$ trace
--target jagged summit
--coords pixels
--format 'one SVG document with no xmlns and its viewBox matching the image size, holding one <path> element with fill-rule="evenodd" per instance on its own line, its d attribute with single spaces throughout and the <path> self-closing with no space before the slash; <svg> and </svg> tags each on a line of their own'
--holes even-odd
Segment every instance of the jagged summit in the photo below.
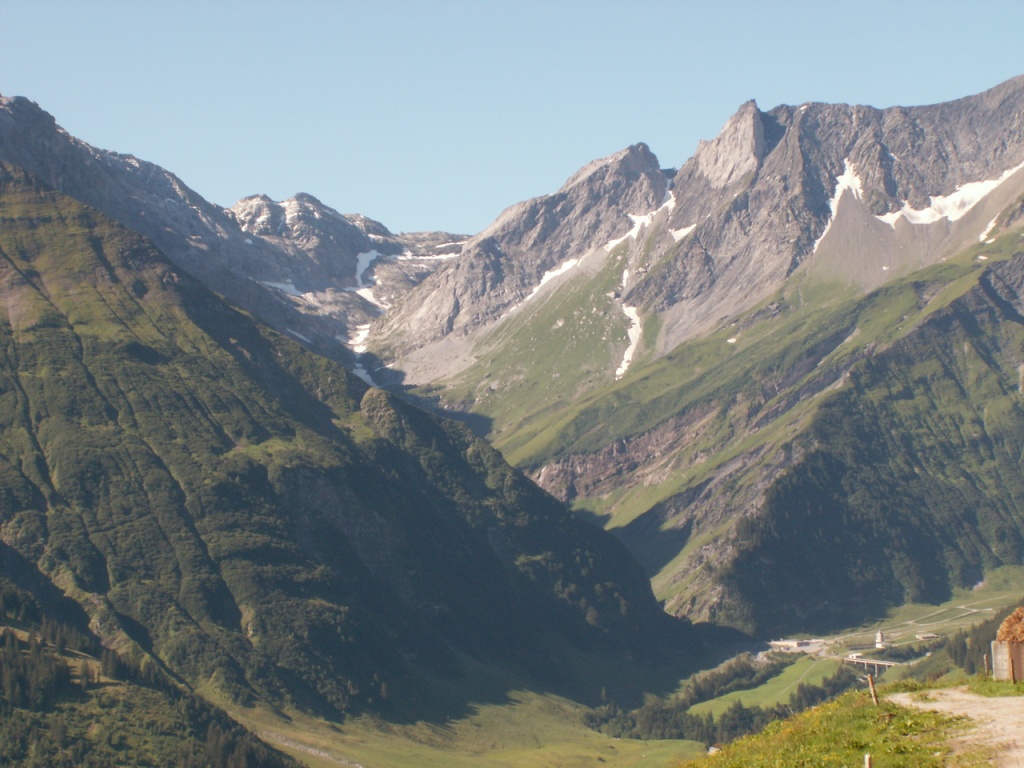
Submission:
<svg viewBox="0 0 1024 768">
<path fill-rule="evenodd" d="M 1024 80 L 1018 78 L 977 96 L 931 107 L 876 108 L 835 104 L 782 105 L 764 113 L 753 100 L 743 103 L 715 139 L 701 143 L 692 157 L 667 181 L 653 152 L 641 143 L 581 167 L 557 192 L 510 206 L 486 229 L 463 246 L 462 254 L 402 299 L 372 327 L 367 343 L 410 381 L 425 382 L 472 364 L 471 348 L 505 325 L 508 314 L 525 300 L 568 290 L 613 261 L 609 244 L 625 249 L 618 286 L 608 286 L 639 319 L 657 319 L 634 345 L 611 318 L 606 335 L 616 350 L 661 356 L 685 340 L 704 333 L 774 293 L 797 269 L 869 289 L 935 260 L 981 235 L 1016 186 L 1005 175 L 1024 160 L 1021 132 Z M 598 349 L 610 379 L 618 369 L 617 356 Z M 845 179 L 856 184 L 857 195 L 844 202 Z M 938 211 L 944 205 L 962 205 L 964 209 L 952 217 Z M 437 367 L 441 342 L 451 365 Z M 926 248 L 910 247 L 924 236 Z"/>
<path fill-rule="evenodd" d="M 447 338 L 466 339 L 506 317 L 554 277 L 581 264 L 583 257 L 598 243 L 608 243 L 629 233 L 634 226 L 633 217 L 645 215 L 665 203 L 669 184 L 655 156 L 645 144 L 636 144 L 601 160 L 592 162 L 575 174 L 556 192 L 508 207 L 489 227 L 462 245 L 461 256 L 440 268 L 371 328 L 372 348 L 405 358 L 406 364 L 399 366 L 409 381 L 420 381 L 441 371 L 450 373 L 469 359 L 450 343 L 442 353 L 430 346 Z"/>
<path fill-rule="evenodd" d="M 130 157 L 98 151 L 66 135 L 47 114 L 26 99 L 4 97 L 0 111 L 0 157 L 32 170 L 45 180 L 154 238 L 177 262 L 238 303 L 329 354 L 346 357 L 354 336 L 409 381 L 426 381 L 440 373 L 431 346 L 451 337 L 471 344 L 498 325 L 514 308 L 602 268 L 611 244 L 628 249 L 616 291 L 639 318 L 658 318 L 635 344 L 636 354 L 661 355 L 766 297 L 799 268 L 869 288 L 939 257 L 949 248 L 979 235 L 994 214 L 980 198 L 966 203 L 960 186 L 993 183 L 1024 160 L 1020 139 L 1023 76 L 977 95 L 935 106 L 887 108 L 814 103 L 761 110 L 753 99 L 741 105 L 716 138 L 700 143 L 693 156 L 669 177 L 648 145 L 639 143 L 583 166 L 554 193 L 512 205 L 478 235 L 395 235 L 378 221 L 337 211 L 305 192 L 278 203 L 263 194 L 242 199 L 228 211 L 209 204 L 170 173 Z M 906 244 L 922 234 L 906 227 L 945 226 L 929 235 L 930 246 L 908 258 Z M 860 195 L 843 202 L 840 179 L 856 179 Z M 940 214 L 943 204 L 969 208 L 952 217 Z M 462 367 L 474 358 L 450 347 Z M 1002 179 L 1000 195 L 1013 190 L 1013 180 Z M 854 218 L 870 237 L 855 237 Z M 418 356 L 432 361 L 419 371 Z"/>
<path fill-rule="evenodd" d="M 714 187 L 721 188 L 740 181 L 747 175 L 756 171 L 765 153 L 764 127 L 759 109 L 753 99 L 744 104 L 723 128 L 718 137 L 711 141 L 702 141 L 693 157 L 699 169 Z"/>
<path fill-rule="evenodd" d="M 601 172 L 631 176 L 637 176 L 654 168 L 658 168 L 658 160 L 646 143 L 641 142 L 630 146 L 611 155 L 591 162 L 572 175 L 561 188 L 558 192 L 564 192 L 590 178 L 596 173 Z"/>
</svg>

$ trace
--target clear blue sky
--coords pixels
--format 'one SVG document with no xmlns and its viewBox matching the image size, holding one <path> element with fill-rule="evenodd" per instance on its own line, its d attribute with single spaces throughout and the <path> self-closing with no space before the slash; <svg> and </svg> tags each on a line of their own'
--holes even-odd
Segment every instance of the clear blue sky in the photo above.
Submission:
<svg viewBox="0 0 1024 768">
<path fill-rule="evenodd" d="M 69 132 L 97 146 L 135 155 L 166 167 L 211 201 L 224 205 L 255 192 L 282 199 L 304 190 L 343 212 L 368 214 L 395 231 L 435 229 L 472 233 L 484 228 L 507 204 L 556 190 L 579 166 L 639 141 L 647 141 L 665 167 L 678 167 L 691 155 L 700 139 L 711 139 L 742 102 L 753 97 L 764 110 L 783 102 L 828 101 L 888 106 L 933 103 L 975 93 L 1024 72 L 1024 4 L 1017 0 L 844 1 L 520 0 L 293 0 L 289 2 L 206 0 L 0 0 L 0 94 L 27 96 L 52 114 Z"/>
</svg>

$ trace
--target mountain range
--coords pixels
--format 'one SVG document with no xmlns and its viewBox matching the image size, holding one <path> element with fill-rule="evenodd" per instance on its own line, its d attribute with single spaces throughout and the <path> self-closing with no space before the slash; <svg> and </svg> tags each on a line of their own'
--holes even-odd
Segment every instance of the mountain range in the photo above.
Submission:
<svg viewBox="0 0 1024 768">
<path fill-rule="evenodd" d="M 0 283 L 4 298 L 0 461 L 3 576 L 19 586 L 50 583 L 84 607 L 92 632 L 131 661 L 155 660 L 173 677 L 243 702 L 257 696 L 345 714 L 380 702 L 382 685 L 395 697 L 417 672 L 457 676 L 466 655 L 544 677 L 557 677 L 557 640 L 596 652 L 631 654 L 674 635 L 642 574 L 615 539 L 575 518 L 461 425 L 429 416 L 261 325 L 171 264 L 152 242 L 8 164 L 0 172 Z"/>
<path fill-rule="evenodd" d="M 81 605 L 97 638 L 135 660 L 150 659 L 178 681 L 240 701 L 261 698 L 338 713 L 378 708 L 429 675 L 456 676 L 469 657 L 544 679 L 566 676 L 565 647 L 622 658 L 696 649 L 694 628 L 663 613 L 755 633 L 835 628 L 911 600 L 935 601 L 1024 556 L 1021 488 L 1024 292 L 1024 77 L 975 96 L 929 107 L 780 106 L 766 112 L 749 101 L 679 169 L 666 169 L 642 142 L 587 165 L 551 194 L 512 205 L 479 234 L 397 233 L 359 214 L 341 214 L 307 193 L 279 202 L 256 194 L 227 209 L 209 203 L 166 169 L 79 142 L 27 98 L 0 98 L 0 292 L 4 299 L 0 525 L 5 579 L 52 585 Z"/>
</svg>

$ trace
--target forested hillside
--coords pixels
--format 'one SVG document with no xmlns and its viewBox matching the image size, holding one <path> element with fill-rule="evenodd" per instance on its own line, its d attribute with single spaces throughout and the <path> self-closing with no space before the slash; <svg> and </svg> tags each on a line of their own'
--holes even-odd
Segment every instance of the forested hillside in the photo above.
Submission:
<svg viewBox="0 0 1024 768">
<path fill-rule="evenodd" d="M 175 765 L 185 768 L 241 768 L 248 766 L 287 768 L 297 764 L 266 746 L 219 710 L 174 684 L 163 672 L 150 663 L 145 671 L 125 662 L 114 651 L 104 649 L 88 629 L 77 625 L 80 612 L 62 601 L 40 601 L 5 578 L 0 578 L 0 764 L 42 768 L 121 765 Z"/>
</svg>

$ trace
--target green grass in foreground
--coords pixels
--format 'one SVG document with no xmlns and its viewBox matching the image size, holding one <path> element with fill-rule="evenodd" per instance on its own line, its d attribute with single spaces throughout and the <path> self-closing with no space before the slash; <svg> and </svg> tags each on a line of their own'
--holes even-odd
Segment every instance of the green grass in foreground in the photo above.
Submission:
<svg viewBox="0 0 1024 768">
<path fill-rule="evenodd" d="M 1024 696 L 1024 682 L 1011 683 L 1007 681 L 996 681 L 987 677 L 975 677 L 969 682 L 968 689 L 972 692 L 983 696 L 992 697 L 999 697 Z"/>
<path fill-rule="evenodd" d="M 864 754 L 872 754 L 875 765 L 887 768 L 936 768 L 955 765 L 961 768 L 984 765 L 984 756 L 960 753 L 953 755 L 949 740 L 966 727 L 966 720 L 926 711 L 908 710 L 884 701 L 876 708 L 865 691 L 848 694 L 788 720 L 771 724 L 762 733 L 738 740 L 715 755 L 681 764 L 695 768 L 835 768 L 863 765 Z"/>
</svg>

